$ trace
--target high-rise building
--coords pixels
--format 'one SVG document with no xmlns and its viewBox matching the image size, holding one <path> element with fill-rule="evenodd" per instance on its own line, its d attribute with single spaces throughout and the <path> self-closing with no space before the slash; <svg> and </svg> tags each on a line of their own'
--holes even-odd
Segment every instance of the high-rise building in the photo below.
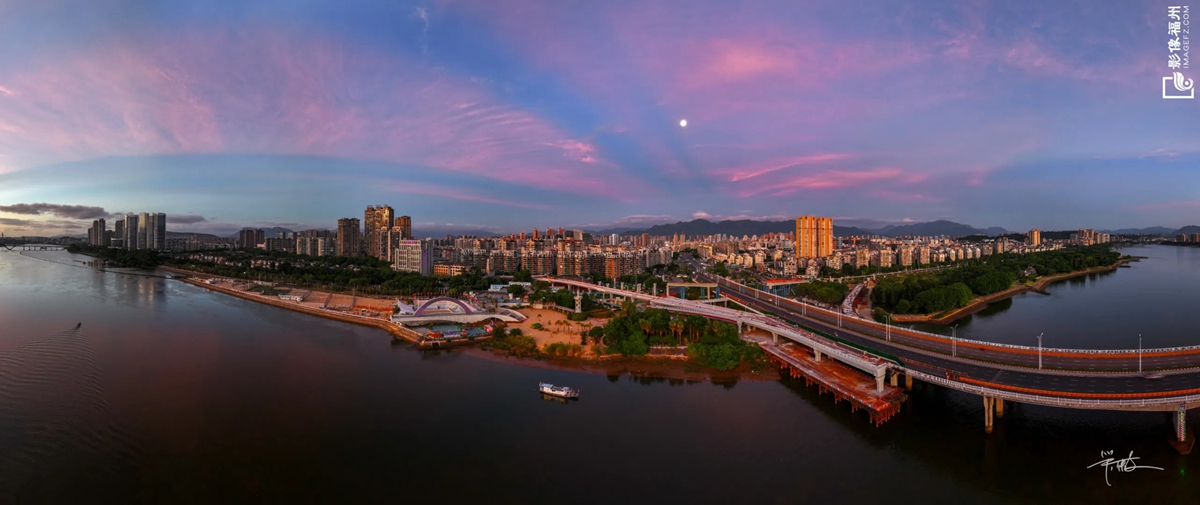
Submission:
<svg viewBox="0 0 1200 505">
<path fill-rule="evenodd" d="M 796 257 L 801 258 L 817 258 L 830 256 L 834 250 L 833 231 L 833 223 L 832 218 L 827 218 L 808 216 L 802 216 L 796 219 Z"/>
<path fill-rule="evenodd" d="M 1079 229 L 1076 238 L 1077 245 L 1088 246 L 1096 244 L 1096 233 L 1094 229 Z"/>
<path fill-rule="evenodd" d="M 139 248 L 138 236 L 139 232 L 139 216 L 135 214 L 129 214 L 125 216 L 124 231 L 124 245 L 126 249 L 134 250 Z"/>
<path fill-rule="evenodd" d="M 386 205 L 381 205 L 377 206 L 368 206 L 364 212 L 363 229 L 362 239 L 365 246 L 365 253 L 370 256 L 382 259 L 387 259 L 381 252 L 379 245 L 379 233 L 381 229 L 391 229 L 395 223 L 394 209 Z"/>
<path fill-rule="evenodd" d="M 1034 228 L 1029 231 L 1026 236 L 1026 244 L 1030 246 L 1039 246 L 1041 243 L 1041 234 L 1039 229 Z"/>
<path fill-rule="evenodd" d="M 403 229 L 399 227 L 393 227 L 391 228 L 381 228 L 377 234 L 379 244 L 378 248 L 380 252 L 380 258 L 390 261 L 394 255 L 394 251 L 402 240 L 409 240 L 404 235 Z"/>
<path fill-rule="evenodd" d="M 394 227 L 399 228 L 403 239 L 413 239 L 411 216 L 399 216 L 395 221 Z"/>
<path fill-rule="evenodd" d="M 149 214 L 144 212 L 138 214 L 137 243 L 137 249 L 149 249 L 150 245 L 148 241 Z"/>
<path fill-rule="evenodd" d="M 247 228 L 239 231 L 238 243 L 238 247 L 248 249 L 256 248 L 265 241 L 265 231 L 261 229 L 251 229 Z"/>
<path fill-rule="evenodd" d="M 114 222 L 114 228 L 110 245 L 114 247 L 118 247 L 122 248 L 125 247 L 125 223 L 124 219 L 119 219 Z"/>
<path fill-rule="evenodd" d="M 147 244 L 145 248 L 160 250 L 166 250 L 166 215 L 163 213 L 142 214 L 147 216 L 148 221 L 146 227 Z"/>
<path fill-rule="evenodd" d="M 108 246 L 109 244 L 106 238 L 106 224 L 104 219 L 93 220 L 92 228 L 89 231 L 89 244 L 97 246 Z"/>
<path fill-rule="evenodd" d="M 361 233 L 359 227 L 359 220 L 356 218 L 343 218 L 338 220 L 336 244 L 336 254 L 339 256 L 359 256 L 362 239 Z"/>
<path fill-rule="evenodd" d="M 415 272 L 427 276 L 433 274 L 432 240 L 401 240 L 393 252 L 392 262 L 393 268 L 398 271 Z"/>
</svg>

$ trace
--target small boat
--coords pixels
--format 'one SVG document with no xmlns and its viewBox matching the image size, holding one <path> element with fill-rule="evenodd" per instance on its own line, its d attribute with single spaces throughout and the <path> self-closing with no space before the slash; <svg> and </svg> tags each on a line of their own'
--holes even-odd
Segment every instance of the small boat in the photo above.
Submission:
<svg viewBox="0 0 1200 505">
<path fill-rule="evenodd" d="M 579 394 L 579 390 L 578 390 L 564 386 L 557 386 L 547 383 L 539 383 L 539 391 L 545 394 L 551 395 L 564 398 L 576 398 Z"/>
</svg>

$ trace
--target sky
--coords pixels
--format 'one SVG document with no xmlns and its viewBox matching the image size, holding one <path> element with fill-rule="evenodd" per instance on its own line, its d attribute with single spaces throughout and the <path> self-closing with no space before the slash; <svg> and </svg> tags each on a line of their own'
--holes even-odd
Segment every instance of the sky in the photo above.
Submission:
<svg viewBox="0 0 1200 505">
<path fill-rule="evenodd" d="M 509 231 L 562 226 L 572 228 L 645 227 L 684 219 L 789 219 L 799 215 L 831 216 L 840 225 L 874 226 L 941 219 L 1015 230 L 1200 225 L 1200 100 L 1163 100 L 1162 77 L 1170 75 L 1167 24 L 1167 2 L 717 1 L 352 1 L 0 1 L 0 231 L 9 235 L 83 233 L 91 219 L 129 212 L 166 212 L 170 230 L 228 233 L 244 227 L 334 228 L 339 217 L 361 217 L 367 204 L 389 204 L 420 228 Z M 1179 69 L 1187 77 L 1200 80 L 1198 69 Z"/>
</svg>

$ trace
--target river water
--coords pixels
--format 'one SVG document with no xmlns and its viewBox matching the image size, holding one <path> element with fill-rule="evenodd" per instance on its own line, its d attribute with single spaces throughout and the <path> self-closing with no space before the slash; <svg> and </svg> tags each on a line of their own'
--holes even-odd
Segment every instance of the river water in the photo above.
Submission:
<svg viewBox="0 0 1200 505">
<path fill-rule="evenodd" d="M 65 252 L 0 252 L 0 495 L 5 503 L 384 502 L 632 502 L 877 503 L 885 499 L 929 503 L 1098 503 L 1152 500 L 1191 502 L 1199 491 L 1197 456 L 1179 456 L 1166 444 L 1171 431 L 1165 414 L 1074 411 L 1025 405 L 1012 405 L 992 435 L 984 435 L 981 399 L 918 383 L 902 413 L 876 429 L 862 413 L 789 379 L 721 384 L 641 379 L 522 367 L 457 351 L 426 353 L 395 343 L 381 330 L 331 321 L 242 300 L 164 278 L 92 270 Z M 1183 315 L 1165 322 L 1170 307 L 1185 313 L 1192 299 L 1200 250 L 1159 247 L 1127 251 L 1154 258 L 1108 275 L 1050 287 L 1051 295 L 1022 295 L 1006 309 L 959 326 L 960 337 L 985 338 L 1036 331 L 1063 337 L 1063 347 L 1085 341 L 1118 345 L 1135 323 L 1115 328 L 1109 315 L 1116 311 L 1140 319 L 1156 346 L 1194 343 Z M 1109 474 L 1088 468 L 1104 450 L 1136 454 L 1139 463 L 1165 469 Z M 567 404 L 542 399 L 534 389 L 539 380 L 581 388 L 583 399 Z M 1119 307 L 1134 300 L 1147 312 Z"/>
</svg>

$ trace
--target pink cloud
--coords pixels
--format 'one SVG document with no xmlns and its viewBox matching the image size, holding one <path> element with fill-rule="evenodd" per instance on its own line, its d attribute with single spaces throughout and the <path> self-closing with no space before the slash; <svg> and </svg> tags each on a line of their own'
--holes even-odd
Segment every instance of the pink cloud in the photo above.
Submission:
<svg viewBox="0 0 1200 505">
<path fill-rule="evenodd" d="M 821 154 L 799 156 L 782 159 L 774 159 L 756 163 L 747 166 L 715 170 L 712 174 L 726 178 L 731 182 L 737 182 L 801 165 L 819 164 L 851 158 L 851 154 L 837 153 L 823 153 Z"/>
<path fill-rule="evenodd" d="M 506 102 L 482 84 L 419 61 L 316 36 L 276 32 L 212 30 L 204 33 L 162 34 L 160 43 L 152 46 L 93 47 L 40 68 L 0 76 L 7 92 L 0 96 L 0 132 L 0 149 L 15 154 L 14 162 L 27 166 L 115 155 L 214 153 L 297 154 L 386 161 L 470 174 L 534 187 L 628 198 L 636 187 L 620 168 L 606 161 L 593 145 L 564 132 L 544 118 Z"/>
<path fill-rule="evenodd" d="M 918 193 L 908 193 L 891 190 L 875 190 L 868 194 L 874 198 L 880 198 L 892 201 L 915 202 L 931 202 L 940 201 L 943 199 Z"/>
<path fill-rule="evenodd" d="M 398 193 L 431 195 L 445 198 L 494 204 L 521 208 L 545 210 L 552 207 L 530 201 L 508 200 L 461 188 L 425 183 L 405 182 L 401 184 L 389 184 L 387 190 Z"/>
<path fill-rule="evenodd" d="M 924 180 L 924 174 L 908 173 L 900 169 L 888 167 L 860 171 L 846 170 L 825 170 L 815 173 L 790 176 L 770 181 L 764 181 L 754 186 L 745 187 L 738 192 L 738 196 L 743 198 L 761 195 L 776 196 L 786 196 L 800 191 L 856 188 L 883 181 L 892 181 L 897 183 L 910 184 Z"/>
</svg>

